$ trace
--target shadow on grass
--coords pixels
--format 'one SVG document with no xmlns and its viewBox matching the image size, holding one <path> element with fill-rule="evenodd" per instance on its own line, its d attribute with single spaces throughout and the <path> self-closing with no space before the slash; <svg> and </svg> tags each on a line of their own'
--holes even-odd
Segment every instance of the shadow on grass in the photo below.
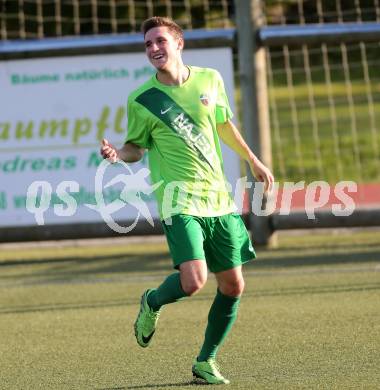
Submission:
<svg viewBox="0 0 380 390">
<path fill-rule="evenodd" d="M 170 270 L 172 266 L 170 255 L 167 251 L 150 254 L 135 254 L 102 255 L 91 257 L 72 256 L 64 258 L 50 258 L 38 260 L 34 259 L 24 259 L 0 262 L 0 268 L 5 267 L 12 268 L 17 271 L 17 267 L 25 266 L 46 265 L 45 269 L 37 269 L 33 276 L 47 276 L 51 274 L 71 275 L 106 274 L 140 272 L 150 272 Z M 249 267 L 260 268 L 312 266 L 350 263 L 373 262 L 379 262 L 380 256 L 380 245 L 375 246 L 377 247 L 361 249 L 356 247 L 355 251 L 351 249 L 343 253 L 334 253 L 334 250 L 327 253 L 311 253 L 291 255 L 287 254 L 287 251 L 283 251 L 283 256 L 274 258 L 271 255 L 272 251 L 265 251 L 259 254 L 259 258 L 252 263 L 248 263 Z M 14 276 L 23 277 L 22 273 Z"/>
<path fill-rule="evenodd" d="M 244 299 L 283 296 L 307 295 L 318 294 L 357 292 L 363 292 L 380 290 L 380 283 L 359 283 L 355 284 L 328 285 L 320 286 L 311 286 L 293 287 L 277 289 L 272 289 L 253 291 L 246 291 L 244 294 Z M 0 315 L 40 312 L 74 310 L 83 310 L 104 308 L 130 306 L 134 305 L 138 306 L 141 297 L 136 294 L 136 297 L 132 298 L 94 302 L 84 302 L 51 304 L 15 306 L 11 307 L 0 307 Z M 191 301 L 203 301 L 207 300 L 211 303 L 215 295 L 214 293 L 204 293 L 190 298 Z"/>
<path fill-rule="evenodd" d="M 153 273 L 161 271 L 169 271 L 173 268 L 168 252 L 159 252 L 154 254 L 139 255 L 103 255 L 92 257 L 83 257 L 73 256 L 58 259 L 54 258 L 50 258 L 41 260 L 23 260 L 0 262 L 0 269 L 13 270 L 9 275 L 3 272 L 0 273 L 0 281 L 13 279 L 17 280 L 35 278 L 35 277 L 46 278 L 46 282 L 57 280 L 58 282 L 71 281 L 84 278 L 84 277 L 101 275 L 130 274 L 136 272 L 142 273 L 146 272 Z M 32 267 L 35 266 L 35 271 Z"/>
<path fill-rule="evenodd" d="M 249 267 L 256 268 L 290 267 L 309 266 L 327 265 L 351 263 L 357 263 L 380 262 L 380 248 L 378 245 L 375 249 L 370 249 L 360 250 L 360 248 L 356 248 L 356 251 L 348 250 L 344 253 L 334 253 L 333 249 L 330 253 L 310 253 L 303 255 L 298 254 L 294 256 L 288 256 L 285 251 L 284 255 L 279 258 L 271 258 L 264 252 L 253 262 L 249 264 Z"/>
<path fill-rule="evenodd" d="M 187 386 L 191 386 L 202 385 L 202 384 L 191 381 L 192 382 L 180 382 L 176 383 L 156 384 L 148 384 L 144 385 L 128 386 L 124 389 L 136 389 L 155 388 L 163 388 L 170 387 Z M 205 385 L 204 382 L 203 385 Z"/>
<path fill-rule="evenodd" d="M 380 247 L 379 242 L 366 242 L 365 244 L 361 243 L 349 243 L 344 241 L 342 242 L 338 242 L 334 245 L 330 242 L 326 242 L 324 246 L 323 243 L 313 243 L 307 244 L 303 243 L 298 245 L 286 245 L 268 249 L 264 247 L 261 247 L 262 253 L 270 252 L 277 253 L 283 253 L 304 250 L 321 250 L 321 249 L 334 251 L 335 250 L 343 249 L 349 252 L 353 251 L 354 252 L 360 250 L 361 247 L 369 248 L 371 247 L 379 249 Z"/>
<path fill-rule="evenodd" d="M 0 267 L 6 266 L 10 267 L 15 266 L 37 265 L 52 264 L 52 265 L 57 264 L 61 265 L 70 263 L 74 264 L 87 263 L 89 264 L 97 262 L 101 262 L 105 260 L 117 262 L 117 264 L 107 268 L 111 272 L 117 272 L 125 270 L 128 271 L 144 271 L 145 267 L 153 270 L 160 269 L 159 262 L 164 259 L 170 259 L 170 256 L 168 252 L 164 251 L 165 252 L 159 252 L 152 254 L 129 254 L 107 255 L 100 255 L 91 257 L 85 256 L 72 256 L 56 258 L 32 259 L 21 259 L 5 261 L 0 261 Z"/>
<path fill-rule="evenodd" d="M 125 282 L 127 277 L 132 278 L 137 277 L 137 273 L 143 274 L 147 277 L 171 272 L 172 263 L 167 249 L 159 248 L 157 253 L 140 254 L 140 250 L 135 253 L 132 247 L 128 249 L 128 253 L 106 254 L 102 253 L 102 247 L 100 247 L 97 255 L 90 257 L 83 252 L 76 256 L 71 254 L 63 258 L 28 259 L 27 257 L 8 261 L 0 261 L 0 282 L 5 286 L 18 285 L 73 283 L 88 283 L 107 282 L 112 278 Z M 251 271 L 260 270 L 267 270 L 271 271 L 280 268 L 338 265 L 339 264 L 379 262 L 380 256 L 380 245 L 374 241 L 361 244 L 355 244 L 355 236 L 350 244 L 345 238 L 342 242 L 336 236 L 336 245 L 332 246 L 331 240 L 325 239 L 328 247 L 324 247 L 321 242 L 316 243 L 310 238 L 310 246 L 305 247 L 304 242 L 300 247 L 296 246 L 259 251 L 259 258 L 247 265 L 246 269 Z M 371 235 L 370 239 L 376 240 Z"/>
<path fill-rule="evenodd" d="M 167 383 L 157 384 L 152 384 L 136 385 L 121 387 L 110 387 L 98 389 L 96 390 L 119 390 L 136 389 L 140 389 L 161 388 L 171 387 L 186 386 L 196 386 L 207 385 L 204 383 L 202 383 L 194 381 L 190 381 L 190 382 Z"/>
<path fill-rule="evenodd" d="M 162 277 L 158 273 L 164 274 L 172 272 L 172 263 L 169 255 L 165 250 L 151 254 L 133 254 L 101 255 L 93 257 L 84 257 L 51 258 L 40 260 L 23 260 L 0 262 L 0 283 L 7 286 L 18 285 L 73 283 L 98 283 L 118 280 L 122 282 L 138 277 Z M 317 253 L 299 253 L 291 255 L 285 251 L 282 256 L 275 258 L 271 257 L 271 251 L 265 251 L 259 254 L 259 258 L 245 266 L 246 271 L 265 270 L 269 271 L 281 268 L 320 266 L 355 263 L 375 263 L 380 261 L 380 246 L 375 247 L 357 247 L 355 252 L 351 251 L 334 253 L 334 251 Z M 137 273 L 144 275 L 132 276 Z"/>
</svg>

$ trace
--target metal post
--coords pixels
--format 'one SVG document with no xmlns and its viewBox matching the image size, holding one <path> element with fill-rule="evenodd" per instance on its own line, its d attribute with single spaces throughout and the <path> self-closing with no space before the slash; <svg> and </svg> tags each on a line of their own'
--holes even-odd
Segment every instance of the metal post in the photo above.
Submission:
<svg viewBox="0 0 380 390">
<path fill-rule="evenodd" d="M 235 0 L 236 20 L 238 39 L 238 50 L 240 81 L 241 99 L 243 105 L 242 110 L 242 115 L 243 127 L 247 143 L 256 155 L 268 168 L 272 168 L 271 142 L 270 136 L 269 115 L 266 76 L 266 64 L 265 49 L 257 47 L 255 38 L 257 30 L 260 26 L 262 19 L 260 0 Z M 269 222 L 269 217 L 257 216 L 250 212 L 249 215 L 249 221 L 252 237 L 255 244 L 262 245 L 274 244 L 270 240 L 272 233 Z M 255 179 L 248 168 L 248 180 L 253 183 Z M 253 186 L 249 191 L 249 198 L 251 203 L 254 193 Z M 266 197 L 263 201 L 263 207 L 265 207 L 266 201 Z"/>
</svg>

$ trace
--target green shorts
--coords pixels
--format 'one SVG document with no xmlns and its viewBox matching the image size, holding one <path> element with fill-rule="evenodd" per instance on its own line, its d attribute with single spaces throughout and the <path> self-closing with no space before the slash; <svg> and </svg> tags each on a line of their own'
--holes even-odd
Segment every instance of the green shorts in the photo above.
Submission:
<svg viewBox="0 0 380 390">
<path fill-rule="evenodd" d="M 176 215 L 171 218 L 173 224 L 168 224 L 162 221 L 163 228 L 167 238 L 168 244 L 175 268 L 178 269 L 180 264 L 187 261 L 196 259 L 205 260 L 210 271 L 215 273 L 234 268 L 256 257 L 254 250 L 247 231 L 240 215 L 233 213 L 217 217 L 200 217 L 182 214 Z"/>
</svg>

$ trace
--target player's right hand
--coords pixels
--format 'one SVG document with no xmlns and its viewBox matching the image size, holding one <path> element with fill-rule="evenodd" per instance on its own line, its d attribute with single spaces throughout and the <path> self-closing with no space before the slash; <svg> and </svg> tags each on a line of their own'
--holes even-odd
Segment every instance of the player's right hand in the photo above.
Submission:
<svg viewBox="0 0 380 390">
<path fill-rule="evenodd" d="M 118 161 L 119 159 L 118 154 L 116 149 L 113 145 L 109 143 L 107 139 L 103 139 L 101 143 L 101 147 L 100 152 L 103 158 L 108 160 L 109 162 L 114 163 Z"/>
</svg>

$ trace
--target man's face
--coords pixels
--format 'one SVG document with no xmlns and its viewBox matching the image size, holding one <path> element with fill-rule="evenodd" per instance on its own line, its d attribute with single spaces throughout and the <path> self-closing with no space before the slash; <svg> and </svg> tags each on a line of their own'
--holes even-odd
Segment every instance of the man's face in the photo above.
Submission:
<svg viewBox="0 0 380 390">
<path fill-rule="evenodd" d="M 172 35 L 169 31 L 168 27 L 163 26 L 153 28 L 148 31 L 145 36 L 145 46 L 148 59 L 157 70 L 164 70 L 169 68 L 171 64 L 176 63 L 181 56 L 181 51 L 183 47 L 183 40 Z"/>
</svg>

